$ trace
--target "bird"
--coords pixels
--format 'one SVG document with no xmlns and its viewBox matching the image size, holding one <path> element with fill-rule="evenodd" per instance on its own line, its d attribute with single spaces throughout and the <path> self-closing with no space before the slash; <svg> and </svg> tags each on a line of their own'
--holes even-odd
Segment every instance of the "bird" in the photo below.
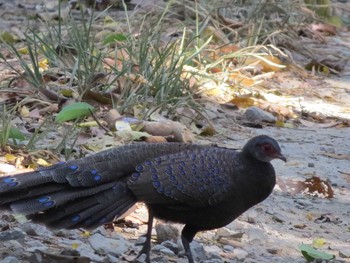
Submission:
<svg viewBox="0 0 350 263">
<path fill-rule="evenodd" d="M 275 170 L 270 162 L 275 159 L 286 160 L 277 141 L 266 135 L 259 135 L 249 140 L 240 151 L 218 146 L 180 143 L 135 143 L 113 148 L 79 159 L 62 162 L 30 172 L 6 176 L 0 179 L 0 209 L 7 210 L 24 215 L 35 223 L 40 223 L 56 229 L 66 229 L 83 228 L 89 230 L 110 222 L 124 214 L 138 202 L 143 202 L 148 208 L 148 218 L 146 240 L 136 258 L 145 253 L 147 263 L 151 262 L 150 256 L 151 244 L 151 234 L 154 218 L 184 224 L 181 234 L 182 243 L 189 263 L 195 263 L 190 248 L 190 244 L 198 232 L 220 228 L 230 223 L 251 207 L 263 201 L 271 194 L 276 182 Z"/>
</svg>

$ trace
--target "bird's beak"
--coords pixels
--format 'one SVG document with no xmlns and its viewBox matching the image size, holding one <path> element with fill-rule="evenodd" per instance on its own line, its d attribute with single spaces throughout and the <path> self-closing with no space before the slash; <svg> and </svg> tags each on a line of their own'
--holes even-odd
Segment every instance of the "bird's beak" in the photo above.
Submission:
<svg viewBox="0 0 350 263">
<path fill-rule="evenodd" d="M 287 162 L 287 160 L 285 156 L 281 153 L 276 153 L 274 157 L 274 158 L 279 159 L 285 162 Z"/>
</svg>

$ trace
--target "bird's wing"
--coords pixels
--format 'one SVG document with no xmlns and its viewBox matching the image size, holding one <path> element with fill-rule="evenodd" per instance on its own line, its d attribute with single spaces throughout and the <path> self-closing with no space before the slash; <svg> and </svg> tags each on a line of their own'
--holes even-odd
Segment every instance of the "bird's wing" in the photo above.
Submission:
<svg viewBox="0 0 350 263">
<path fill-rule="evenodd" d="M 136 167 L 137 172 L 133 173 L 128 182 L 128 186 L 138 199 L 148 204 L 167 203 L 172 204 L 181 203 L 196 207 L 202 207 L 210 205 L 214 205 L 226 197 L 234 188 L 236 174 L 235 167 L 235 162 L 237 154 L 235 151 L 221 148 L 211 147 L 180 152 L 151 159 Z"/>
</svg>

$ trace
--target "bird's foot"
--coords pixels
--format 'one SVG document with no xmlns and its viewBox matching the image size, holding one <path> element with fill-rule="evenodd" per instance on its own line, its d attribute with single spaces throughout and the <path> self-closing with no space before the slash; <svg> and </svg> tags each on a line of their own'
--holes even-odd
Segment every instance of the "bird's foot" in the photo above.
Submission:
<svg viewBox="0 0 350 263">
<path fill-rule="evenodd" d="M 143 254 L 147 255 L 146 256 L 145 261 L 147 263 L 151 263 L 150 256 L 150 248 L 151 248 L 149 243 L 146 241 L 143 245 L 143 246 L 138 254 L 134 260 L 135 263 L 139 262 L 136 260 Z"/>
</svg>

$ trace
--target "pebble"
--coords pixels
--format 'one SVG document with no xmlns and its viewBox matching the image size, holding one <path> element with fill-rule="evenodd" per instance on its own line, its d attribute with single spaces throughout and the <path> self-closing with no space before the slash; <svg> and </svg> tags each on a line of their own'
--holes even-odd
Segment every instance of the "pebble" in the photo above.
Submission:
<svg viewBox="0 0 350 263">
<path fill-rule="evenodd" d="M 171 250 L 172 251 L 176 254 L 179 254 L 177 253 L 181 250 L 180 249 L 178 245 L 178 244 L 175 243 L 169 240 L 162 242 L 161 245 Z"/>
<path fill-rule="evenodd" d="M 128 249 L 130 244 L 123 238 L 117 239 L 107 238 L 98 233 L 89 237 L 88 240 L 91 246 L 98 254 L 103 255 L 111 254 L 112 255 L 119 256 L 129 250 Z"/>
<path fill-rule="evenodd" d="M 194 241 L 191 242 L 191 248 L 193 257 L 195 261 L 198 261 L 207 259 L 206 252 L 202 243 L 200 243 L 194 240 Z"/>
<path fill-rule="evenodd" d="M 350 258 L 350 248 L 348 249 L 343 249 L 339 251 L 339 256 L 342 258 Z"/>
<path fill-rule="evenodd" d="M 233 252 L 235 256 L 238 260 L 243 260 L 248 256 L 248 252 L 245 251 L 245 250 L 237 248 L 238 249 L 234 249 Z"/>
<path fill-rule="evenodd" d="M 224 251 L 227 252 L 233 252 L 234 248 L 233 246 L 229 245 L 224 245 L 223 248 Z"/>
<path fill-rule="evenodd" d="M 161 224 L 157 224 L 155 228 L 156 230 L 157 239 L 158 243 L 162 243 L 163 242 L 169 240 L 176 242 L 180 235 L 180 233 L 179 229 L 176 225 L 172 224 L 165 224 L 159 223 Z"/>
<path fill-rule="evenodd" d="M 8 231 L 1 232 L 0 235 L 0 241 L 18 240 L 24 239 L 26 233 L 20 230 L 6 230 Z"/>
<path fill-rule="evenodd" d="M 259 108 L 254 106 L 247 108 L 244 114 L 247 120 L 254 122 L 266 122 L 273 123 L 276 121 L 276 117 L 275 117 L 270 113 Z"/>
<path fill-rule="evenodd" d="M 170 256 L 175 256 L 175 253 L 173 251 L 166 247 L 160 244 L 156 244 L 158 245 L 153 246 L 152 251 L 155 252 L 159 252 L 165 255 Z"/>
<path fill-rule="evenodd" d="M 19 263 L 22 262 L 15 257 L 13 256 L 9 256 L 1 260 L 1 263 Z"/>
</svg>

